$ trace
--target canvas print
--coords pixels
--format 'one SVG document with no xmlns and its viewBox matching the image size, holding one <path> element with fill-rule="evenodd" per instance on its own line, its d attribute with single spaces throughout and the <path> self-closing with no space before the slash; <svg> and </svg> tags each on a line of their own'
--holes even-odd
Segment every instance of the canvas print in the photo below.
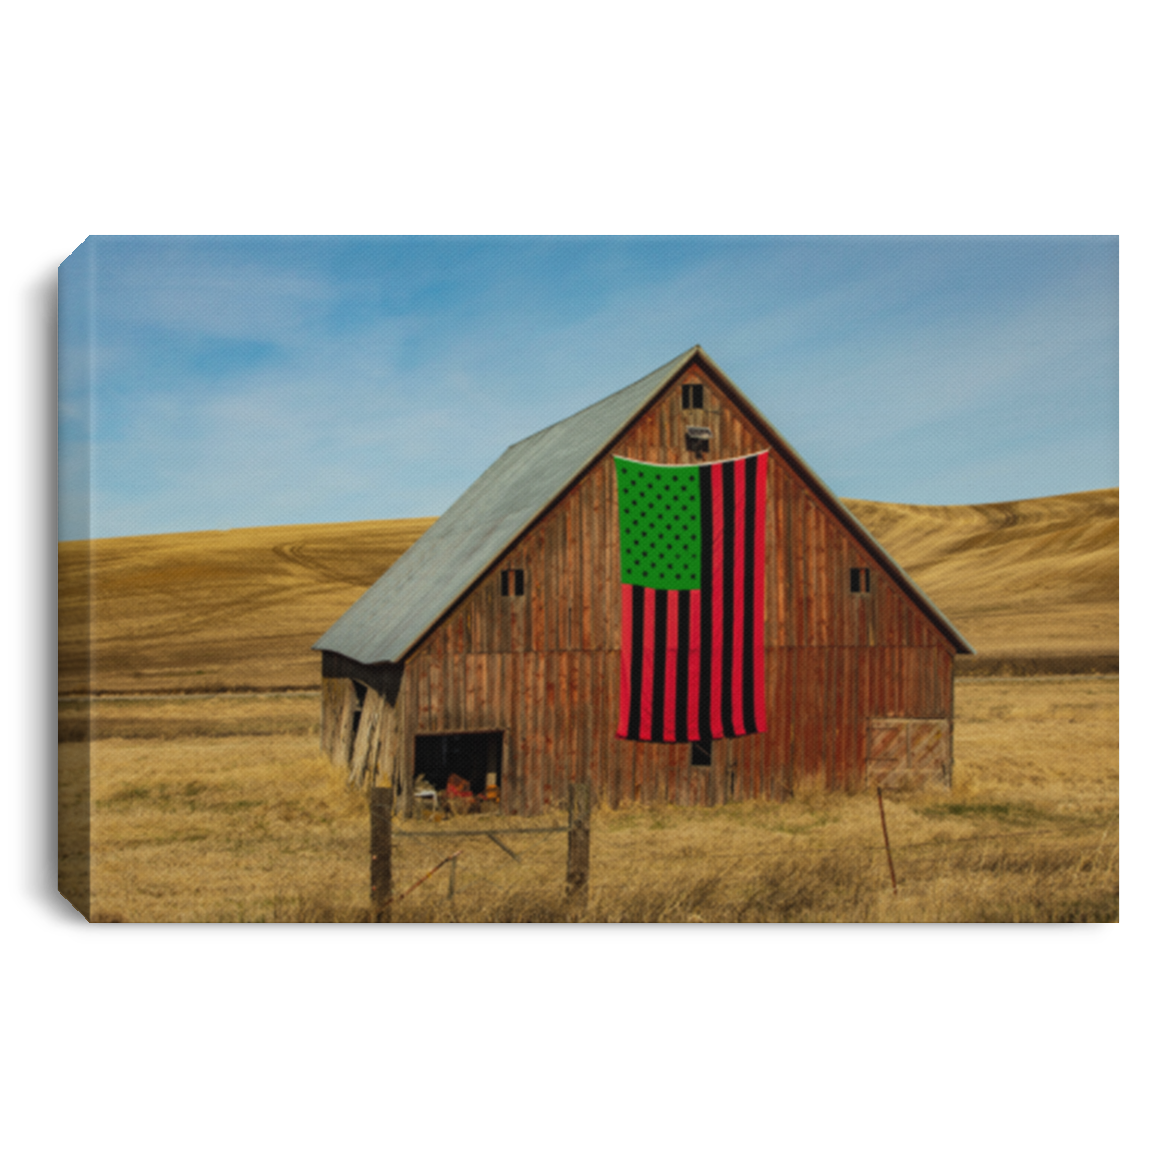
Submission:
<svg viewBox="0 0 1155 1155">
<path fill-rule="evenodd" d="M 138 237 L 89 237 L 60 265 L 59 872 L 61 893 L 90 920 L 109 922 L 1098 922 L 1118 920 L 1118 240 L 1109 237 Z"/>
</svg>

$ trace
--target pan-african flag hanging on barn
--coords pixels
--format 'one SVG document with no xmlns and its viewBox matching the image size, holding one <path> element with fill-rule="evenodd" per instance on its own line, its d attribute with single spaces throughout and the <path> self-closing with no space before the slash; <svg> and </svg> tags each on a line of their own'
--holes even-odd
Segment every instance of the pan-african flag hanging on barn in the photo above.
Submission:
<svg viewBox="0 0 1155 1155">
<path fill-rule="evenodd" d="M 765 525 L 768 454 L 764 453 L 700 465 L 659 465 L 617 458 L 622 594 L 622 666 L 618 737 L 651 741 L 684 742 L 757 733 L 766 730 L 763 633 Z"/>
</svg>

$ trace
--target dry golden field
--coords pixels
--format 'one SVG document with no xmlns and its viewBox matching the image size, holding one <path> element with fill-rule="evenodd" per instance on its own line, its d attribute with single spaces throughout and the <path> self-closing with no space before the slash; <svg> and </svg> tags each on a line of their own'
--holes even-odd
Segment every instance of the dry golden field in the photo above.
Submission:
<svg viewBox="0 0 1155 1155">
<path fill-rule="evenodd" d="M 60 546 L 60 808 L 62 890 L 91 893 L 91 917 L 112 921 L 360 921 L 368 917 L 368 821 L 364 795 L 349 792 L 318 752 L 319 661 L 310 644 L 432 523 L 428 520 L 286 527 L 65 543 Z M 699 810 L 632 808 L 593 815 L 591 905 L 582 917 L 594 921 L 1105 921 L 1118 919 L 1118 679 L 1112 676 L 959 679 L 956 695 L 955 781 L 952 791 L 889 795 L 886 809 L 900 889 L 892 895 L 874 794 L 832 796 L 803 787 L 786 803 L 746 803 Z M 1118 490 L 985 506 L 939 507 L 846 503 L 980 651 L 980 656 L 1041 659 L 1118 654 Z M 455 849 L 460 857 L 395 906 L 396 921 L 539 921 L 573 917 L 562 901 L 566 836 L 527 833 L 506 838 L 518 861 L 484 838 L 397 838 L 394 879 L 398 893 Z M 399 830 L 451 832 L 494 821 L 483 816 L 399 823 Z M 502 827 L 550 825 L 564 816 L 501 820 Z"/>
<path fill-rule="evenodd" d="M 891 891 L 875 795 L 830 795 L 803 787 L 789 803 L 735 803 L 710 809 L 642 808 L 594 811 L 589 922 L 689 921 L 1111 921 L 1118 918 L 1118 680 L 1091 677 L 967 679 L 958 684 L 955 789 L 887 796 L 887 820 L 899 885 L 897 897 Z M 93 708 L 91 742 L 65 741 L 60 750 L 63 780 L 92 759 L 92 918 L 113 921 L 365 921 L 368 916 L 368 819 L 364 794 L 349 790 L 317 751 L 319 699 L 314 693 L 98 701 Z M 484 838 L 397 838 L 393 885 L 399 894 L 447 855 L 459 850 L 451 900 L 448 867 L 395 905 L 395 921 L 552 921 L 572 917 L 563 900 L 565 834 L 511 834 L 504 839 L 520 862 Z M 396 830 L 452 832 L 496 824 L 511 829 L 564 824 L 564 813 L 533 819 L 481 816 L 400 821 Z M 83 703 L 65 703 L 60 717 L 65 738 L 80 738 L 86 723 Z M 76 829 L 66 810 L 84 801 L 66 795 L 61 829 Z"/>
<path fill-rule="evenodd" d="M 313 688 L 319 679 L 319 657 L 309 647 L 433 521 L 417 520 L 262 528 L 61 543 L 60 550 L 60 690 L 61 694 L 243 689 Z M 846 502 L 983 656 L 1118 654 L 1118 489 L 1058 497 L 983 506 L 925 507 Z"/>
<path fill-rule="evenodd" d="M 319 657 L 310 646 L 432 523 L 433 518 L 392 521 L 264 528 L 67 542 L 59 546 L 59 664 L 61 693 L 311 688 L 319 683 Z"/>
<path fill-rule="evenodd" d="M 984 657 L 1041 657 L 1118 654 L 1119 492 L 1117 488 L 1030 500 L 971 506 L 918 506 L 849 501 L 845 503 Z"/>
</svg>

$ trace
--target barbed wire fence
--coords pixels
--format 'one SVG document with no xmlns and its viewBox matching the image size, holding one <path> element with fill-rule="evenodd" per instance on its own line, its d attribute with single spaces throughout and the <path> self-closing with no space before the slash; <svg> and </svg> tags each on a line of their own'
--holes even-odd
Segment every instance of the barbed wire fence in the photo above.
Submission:
<svg viewBox="0 0 1155 1155">
<path fill-rule="evenodd" d="M 536 921 L 535 911 L 545 918 L 580 918 L 590 906 L 592 855 L 596 874 L 593 889 L 605 913 L 606 903 L 622 901 L 625 921 L 649 921 L 655 914 L 675 917 L 727 888 L 744 894 L 779 885 L 784 895 L 763 897 L 764 908 L 772 911 L 778 898 L 789 908 L 789 891 L 826 884 L 892 890 L 896 895 L 934 876 L 934 867 L 952 861 L 958 869 L 1015 869 L 1005 857 L 1009 846 L 1057 833 L 1052 827 L 903 842 L 883 834 L 885 816 L 880 805 L 878 841 L 806 846 L 792 837 L 768 838 L 762 847 L 727 851 L 649 839 L 640 846 L 635 830 L 598 823 L 596 847 L 591 847 L 590 784 L 571 784 L 566 823 L 480 815 L 481 826 L 393 818 L 391 790 L 374 788 L 371 798 L 371 917 L 373 921 L 464 921 Z M 1118 854 L 1117 825 L 1090 826 L 1080 827 L 1092 844 L 1074 850 L 1079 867 Z"/>
<path fill-rule="evenodd" d="M 443 867 L 449 866 L 447 897 L 451 904 L 461 897 L 470 899 L 473 906 L 498 901 L 515 890 L 551 888 L 556 896 L 560 841 L 541 837 L 565 833 L 564 866 L 564 898 L 570 911 L 578 915 L 588 906 L 589 878 L 591 791 L 588 781 L 569 784 L 567 824 L 527 825 L 507 821 L 504 825 L 450 829 L 430 829 L 432 823 L 396 824 L 393 817 L 393 791 L 389 788 L 372 788 L 370 797 L 371 913 L 372 921 L 392 921 L 394 906 Z M 458 846 L 454 852 L 439 861 L 402 895 L 395 894 L 393 886 L 394 867 L 415 864 L 430 856 L 426 849 L 406 846 L 407 842 Z M 492 855 L 499 853 L 523 868 L 510 884 L 494 866 Z M 465 862 L 461 862 L 464 843 L 472 850 Z M 469 841 L 485 839 L 490 845 Z"/>
</svg>

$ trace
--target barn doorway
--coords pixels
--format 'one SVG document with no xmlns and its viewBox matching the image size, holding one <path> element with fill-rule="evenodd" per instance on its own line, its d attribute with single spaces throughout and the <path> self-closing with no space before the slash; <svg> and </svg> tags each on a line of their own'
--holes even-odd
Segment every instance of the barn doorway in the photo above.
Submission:
<svg viewBox="0 0 1155 1155">
<path fill-rule="evenodd" d="M 501 789 L 503 733 L 499 731 L 425 735 L 416 736 L 415 774 L 424 777 L 437 792 L 445 791 L 451 775 L 456 775 L 469 783 L 469 789 L 475 796 L 484 797 L 489 787 Z"/>
</svg>

